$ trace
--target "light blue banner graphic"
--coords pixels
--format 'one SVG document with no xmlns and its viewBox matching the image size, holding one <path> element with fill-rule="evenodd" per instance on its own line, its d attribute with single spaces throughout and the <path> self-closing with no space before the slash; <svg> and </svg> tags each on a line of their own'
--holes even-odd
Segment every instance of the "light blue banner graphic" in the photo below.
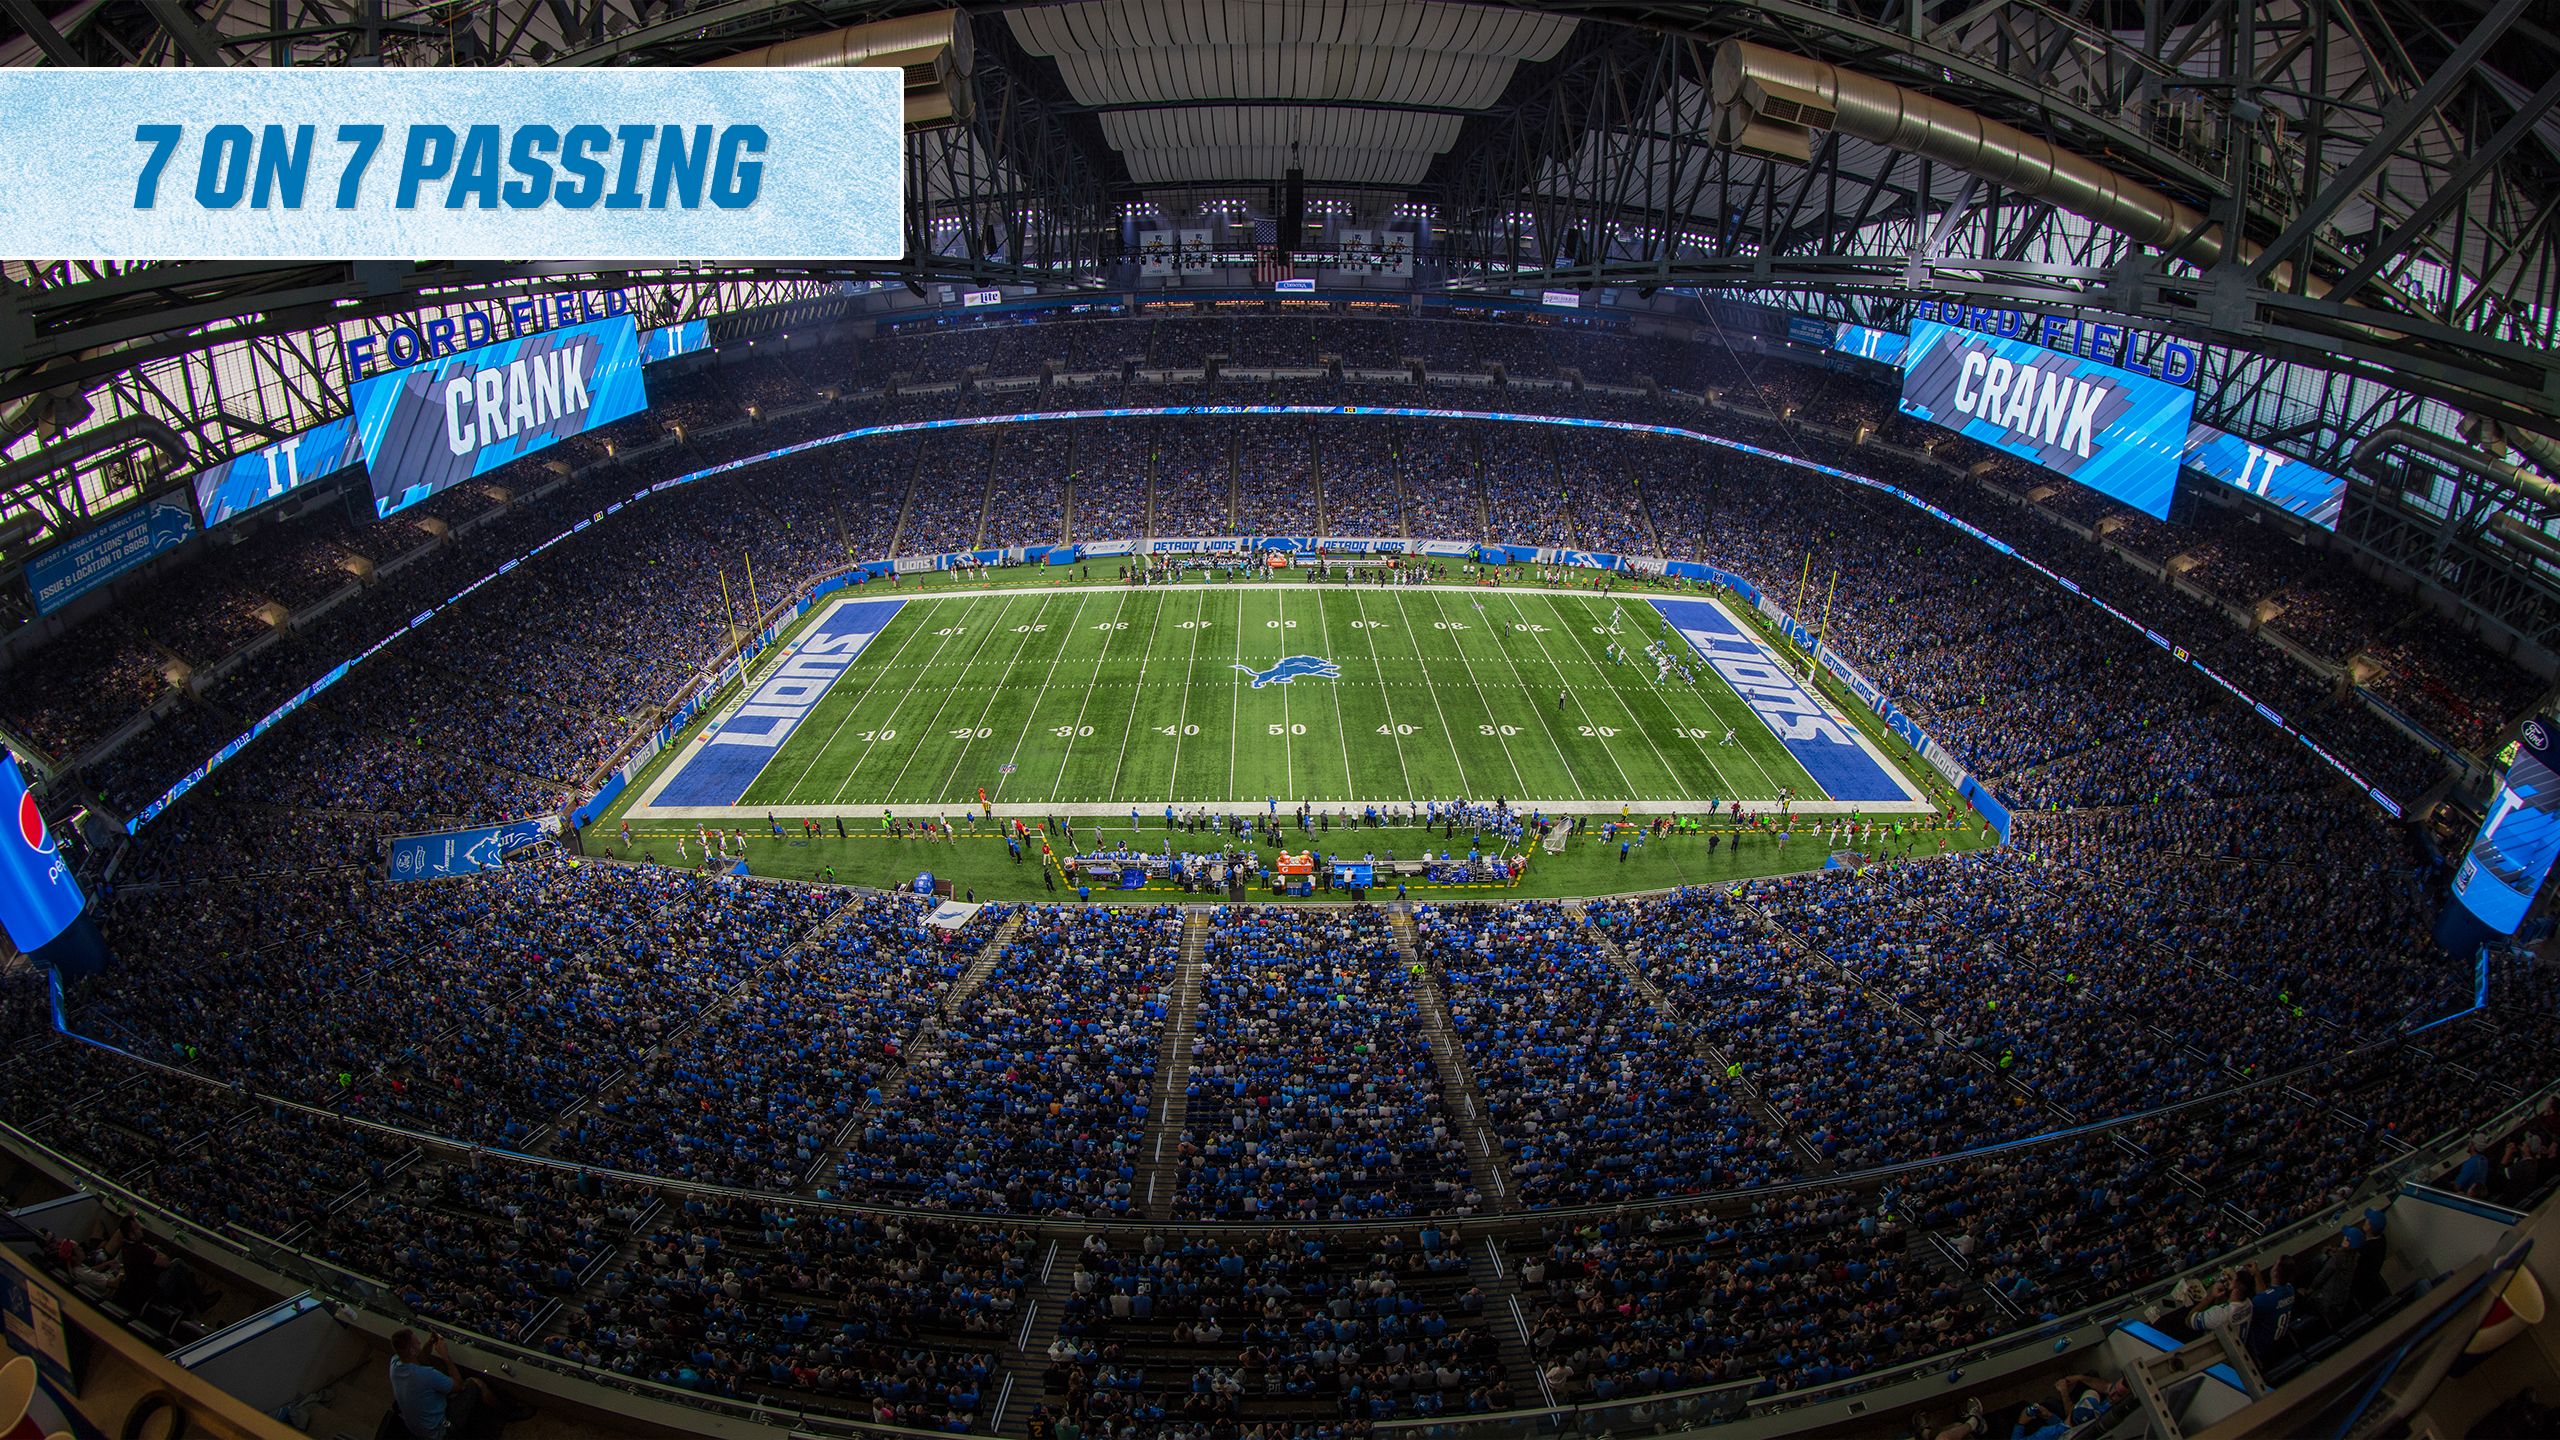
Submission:
<svg viewBox="0 0 2560 1440">
<path fill-rule="evenodd" d="M 2333 531 L 2337 528 L 2347 486 L 2342 478 L 2237 436 L 2197 422 L 2191 426 L 2182 463 L 2199 473 Z"/>
<path fill-rule="evenodd" d="M 0 194 L 0 254 L 93 256 L 117 259 L 350 260 L 694 259 L 898 258 L 902 253 L 904 75 L 897 68 L 147 68 L 0 70 L 0 123 L 20 168 Z"/>
<path fill-rule="evenodd" d="M 1906 801 L 1919 798 L 1901 783 L 1855 727 L 1834 716 L 1745 625 L 1714 601 L 1656 600 L 1650 602 L 1745 702 L 1831 799 L 1856 802 Z"/>
<path fill-rule="evenodd" d="M 359 429 L 350 417 L 327 422 L 196 474 L 190 484 L 206 528 L 222 525 L 244 513 L 283 498 L 297 490 L 330 477 L 363 460 Z"/>
<path fill-rule="evenodd" d="M 1902 412 L 1947 428 L 2088 485 L 2158 518 L 2166 519 L 2193 413 L 2193 391 L 2117 367 L 2011 340 L 1916 320 L 1902 358 Z"/>
<path fill-rule="evenodd" d="M 464 875 L 501 867 L 511 852 L 556 836 L 560 823 L 557 816 L 548 815 L 497 825 L 397 837 L 391 839 L 387 878 L 396 883 Z"/>
<path fill-rule="evenodd" d="M 664 807 L 734 806 L 828 690 L 899 611 L 903 600 L 838 600 L 789 647 L 780 661 L 732 712 L 710 726 L 694 749 L 650 803 Z"/>
<path fill-rule="evenodd" d="M 2549 720 L 2537 718 L 2524 724 L 2517 753 L 2493 800 L 2490 812 L 2455 879 L 2453 893 L 2463 906 L 2498 934 L 2515 934 L 2560 852 L 2560 737 Z"/>
<path fill-rule="evenodd" d="M 649 328 L 641 333 L 641 359 L 644 366 L 708 348 L 708 321 L 697 319 L 673 325 Z"/>
<path fill-rule="evenodd" d="M 184 497 L 174 492 L 152 498 L 29 560 L 24 571 L 32 602 L 39 614 L 50 614 L 80 596 L 185 543 L 198 528 Z"/>
<path fill-rule="evenodd" d="M 350 393 L 378 516 L 389 516 L 458 483 L 645 408 L 646 399 L 634 321 L 627 316 L 514 338 L 359 382 Z"/>
<path fill-rule="evenodd" d="M 1835 328 L 1829 340 L 1830 347 L 1841 352 L 1885 364 L 1898 365 L 1909 339 L 1901 334 L 1843 322 Z"/>
</svg>

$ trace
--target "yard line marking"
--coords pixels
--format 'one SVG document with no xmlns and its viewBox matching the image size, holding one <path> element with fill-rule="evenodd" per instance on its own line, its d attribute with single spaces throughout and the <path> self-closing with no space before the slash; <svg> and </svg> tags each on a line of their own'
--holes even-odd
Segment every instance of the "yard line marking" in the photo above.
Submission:
<svg viewBox="0 0 2560 1440">
<path fill-rule="evenodd" d="M 1613 699 L 1619 704 L 1631 728 L 1644 733 L 1644 723 L 1636 717 L 1633 707 L 1626 700 L 1614 678 L 1603 670 L 1602 678 Z M 1649 734 L 1644 734 L 1646 743 L 1663 769 L 1668 781 L 1676 790 L 1682 784 L 1680 775 L 1669 763 Z M 1533 638 L 1537 638 L 1542 653 L 1561 676 L 1564 672 L 1564 666 L 1556 661 L 1543 639 L 1533 631 Z M 1584 701 L 1582 688 L 1568 685 L 1577 707 L 1583 710 L 1587 721 L 1591 719 L 1588 706 Z M 1549 608 L 1559 627 L 1570 629 L 1572 625 L 1564 619 L 1560 608 L 1551 604 Z M 1527 620 L 1525 609 L 1516 597 L 1513 601 L 1515 612 L 1522 615 L 1524 623 L 1534 623 Z M 1590 663 L 1586 644 L 1583 648 L 1585 663 Z M 1684 798 L 1675 794 L 1666 798 Z M 1624 773 L 1621 765 L 1622 779 Z"/>
<path fill-rule="evenodd" d="M 1008 755 L 1004 768 L 1000 766 L 992 793 L 1000 793 L 1004 783 L 1009 777 L 1006 767 L 1011 767 L 1018 758 L 1023 741 L 1029 732 L 1029 726 L 1037 723 L 1040 700 L 1045 698 L 1048 682 L 1067 649 L 1073 642 L 1076 624 L 1080 622 L 1082 612 L 1089 600 L 1089 596 L 1078 598 L 1074 612 L 1044 675 L 1044 680 L 1023 726 L 1017 729 L 1013 752 Z M 976 743 L 974 738 L 964 743 L 961 756 L 955 759 L 952 776 L 956 778 L 961 761 L 965 759 L 968 748 Z M 986 708 L 982 710 L 979 721 L 983 722 L 995 702 L 996 695 L 991 695 Z M 946 777 L 943 790 L 947 793 L 951 777 Z M 1039 614 L 1048 614 L 1045 604 Z M 1009 675 L 1011 667 L 1010 662 L 1006 668 Z M 1034 623 L 1044 623 L 1035 618 Z"/>
<path fill-rule="evenodd" d="M 1337 720 L 1337 737 L 1345 768 L 1346 796 L 1353 787 L 1351 770 L 1350 739 L 1340 700 L 1340 686 L 1338 682 L 1332 687 Z M 1318 631 L 1326 637 L 1327 649 L 1332 648 L 1325 611 L 1324 592 L 1318 588 L 1317 597 L 1319 604 Z M 1389 729 L 1392 740 L 1394 723 L 1390 706 Z M 1407 790 L 1412 788 L 1408 771 L 1406 777 Z M 1399 763 L 1402 768 L 1402 753 L 1399 745 L 1398 752 Z M 1381 684 L 1381 696 L 1386 692 Z"/>
<path fill-rule="evenodd" d="M 1066 745 L 1062 751 L 1058 775 L 1051 788 L 1051 799 L 1056 800 L 1058 787 L 1063 784 L 1068 771 L 1076 738 L 1073 732 L 1080 728 L 1103 665 L 1107 662 L 1110 646 L 1123 630 L 1108 631 L 1101 651 L 1094 662 L 1094 669 L 1085 686 L 1075 719 L 1070 725 Z M 1034 710 L 1035 724 L 1039 704 L 1044 699 L 1058 661 L 1053 659 L 1049 677 L 1045 677 L 1039 696 L 1035 698 Z M 1119 618 L 1125 614 L 1129 593 L 1124 592 L 1120 604 L 1114 613 L 1114 623 L 1126 624 Z M 1075 620 L 1071 622 L 1071 630 L 1080 625 L 1084 602 L 1080 600 Z M 1107 794 L 1098 798 L 1108 800 L 1117 796 Z M 1021 742 L 1017 739 L 1017 753 Z"/>
<path fill-rule="evenodd" d="M 1146 644 L 1141 653 L 1141 661 L 1134 687 L 1130 712 L 1124 723 L 1122 740 L 1109 789 L 1115 798 L 1120 794 L 1119 786 L 1130 738 L 1134 731 L 1137 712 L 1144 695 L 1144 677 L 1165 606 L 1160 597 L 1151 597 L 1151 620 Z M 1179 721 L 1177 727 L 1177 746 L 1179 742 Z"/>
<path fill-rule="evenodd" d="M 1241 712 L 1242 684 L 1241 678 L 1230 682 L 1234 703 L 1228 728 L 1230 736 L 1230 768 L 1225 784 L 1225 803 L 1234 804 L 1237 739 L 1241 727 L 1236 721 Z M 1242 659 L 1242 641 L 1245 619 L 1245 595 L 1238 591 L 1238 614 L 1235 624 L 1237 638 L 1234 670 L 1238 673 L 1249 673 Z"/>
<path fill-rule="evenodd" d="M 917 612 L 917 624 L 902 639 L 897 648 L 870 678 L 861 695 L 856 696 L 836 725 L 812 752 L 801 773 L 786 791 L 786 795 L 795 797 L 817 763 L 829 753 L 837 736 L 859 708 L 888 676 L 918 634 L 924 633 L 924 625 L 921 612 Z M 907 612 L 902 604 L 899 614 L 904 616 Z M 949 639 L 946 635 L 941 642 L 947 645 Z"/>
<path fill-rule="evenodd" d="M 1463 762 L 1458 750 L 1454 729 L 1449 723 L 1434 686 L 1427 680 L 1427 667 L 1422 665 L 1418 644 L 1413 643 L 1409 607 L 1400 598 L 1393 609 L 1399 618 L 1397 623 L 1405 628 L 1416 655 L 1417 669 L 1426 673 L 1425 686 L 1440 717 L 1445 738 L 1450 748 L 1454 769 L 1453 779 L 1462 789 L 1469 787 Z M 1383 658 L 1375 647 L 1374 628 L 1368 632 L 1373 656 L 1379 659 L 1383 669 Z M 1362 618 L 1366 619 L 1365 598 L 1359 600 Z M 1408 789 L 1412 788 L 1408 769 Z M 1430 799 L 1435 797 L 1425 796 L 1416 798 Z"/>
<path fill-rule="evenodd" d="M 1506 661 L 1513 670 L 1515 682 L 1540 716 L 1542 724 L 1556 748 L 1560 762 L 1566 763 L 1567 775 L 1571 776 L 1571 769 L 1562 739 L 1555 732 L 1553 723 L 1547 720 L 1542 696 L 1530 692 L 1516 662 L 1509 653 L 1508 644 L 1497 631 L 1495 637 Z M 1604 746 L 1600 749 L 1620 776 L 1620 794 L 1628 799 L 1641 798 L 1635 795 L 1631 779 L 1615 756 L 1613 747 Z M 1560 684 L 1572 697 L 1577 708 L 1581 710 L 1586 722 L 1591 722 L 1590 714 L 1574 687 L 1565 681 L 1561 667 L 1555 666 L 1541 639 L 1539 643 L 1543 656 L 1552 668 L 1557 669 Z M 1530 623 L 1524 616 L 1518 623 L 1525 626 Z M 1515 614 L 1521 614 L 1515 601 Z M 1595 735 L 1590 738 L 1596 741 L 1602 738 Z"/>
<path fill-rule="evenodd" d="M 1294 745 L 1291 730 L 1289 693 L 1293 686 L 1280 686 L 1283 711 L 1281 735 L 1284 742 L 1284 792 L 1293 796 L 1298 792 L 1294 782 Z M 1289 654 L 1294 647 L 1286 638 L 1285 592 L 1277 600 L 1279 620 L 1278 630 L 1283 656 Z M 1234 785 L 1231 776 L 1230 789 Z"/>
<path fill-rule="evenodd" d="M 888 716 L 873 728 L 884 728 L 893 721 L 911 698 L 926 675 L 930 674 L 941 659 L 942 651 L 950 645 L 952 634 L 946 633 L 940 636 L 940 641 L 933 654 L 920 664 L 915 675 L 890 708 Z M 839 800 L 844 790 L 869 755 L 867 747 L 863 755 L 855 757 L 829 798 L 827 803 L 833 805 Z M 828 752 L 822 750 L 819 755 L 812 758 L 812 766 Z M 943 630 L 950 631 L 954 628 L 946 623 Z M 922 624 L 921 612 L 918 612 L 920 629 Z M 1009 599 L 1004 604 L 1007 608 L 1011 603 Z"/>
<path fill-rule="evenodd" d="M 1532 710 L 1540 715 L 1542 729 L 1546 731 L 1559 763 L 1563 767 L 1567 781 L 1580 791 L 1580 782 L 1574 777 L 1571 766 L 1565 758 L 1562 743 L 1555 734 L 1552 725 L 1545 720 L 1543 706 L 1539 704 L 1539 697 L 1530 693 L 1523 678 L 1505 648 L 1504 659 L 1513 671 L 1515 687 Z M 1471 660 L 1466 656 L 1463 644 L 1453 637 L 1452 642 L 1457 648 L 1470 676 L 1480 694 L 1484 693 L 1481 681 L 1477 679 Z M 1435 608 L 1446 618 L 1445 607 L 1435 595 L 1434 600 Z M 1620 769 L 1622 790 L 1631 790 L 1622 769 Z M 1499 635 L 1494 635 L 1498 647 L 1506 644 Z M 1501 725 L 1497 719 L 1496 728 L 1498 738 Z M 1505 739 L 1506 754 L 1510 750 Z M 1492 621 L 1484 621 L 1490 628 Z M 1514 767 L 1517 775 L 1516 761 Z"/>
<path fill-rule="evenodd" d="M 1168 803 L 1178 799 L 1176 792 L 1182 744 L 1187 723 L 1188 696 L 1192 691 L 1200 635 L 1205 628 L 1206 590 L 1198 592 L 1199 604 L 1195 609 L 1193 632 L 1181 703 L 1175 729 L 1176 742 L 1165 794 Z"/>
<path fill-rule="evenodd" d="M 1722 798 L 1726 799 L 1743 798 L 1717 762 L 1704 742 L 1693 734 L 1688 736 L 1690 743 L 1695 747 L 1715 778 L 1716 785 L 1724 795 L 1703 797 L 1708 799 Z M 1575 633 L 1579 647 L 1584 655 L 1584 663 L 1601 669 L 1606 680 L 1606 662 L 1592 653 L 1588 636 L 1566 623 L 1565 627 Z M 1686 730 L 1690 728 L 1679 724 L 1680 717 L 1666 699 L 1662 704 L 1665 712 L 1672 721 L 1676 729 Z M 1709 692 L 1701 692 L 1701 705 L 1707 710 L 1709 718 L 1720 721 L 1724 719 L 1703 696 Z M 1551 597 L 1549 606 L 1556 614 L 1560 624 L 1565 624 L 1560 606 L 1555 605 Z M 1614 680 L 1607 681 L 1613 690 L 1618 688 Z M 1774 798 L 1775 789 L 1772 785 L 1769 798 Z M 1720 684 L 1720 677 L 1712 677 Z"/>
<path fill-rule="evenodd" d="M 1447 619 L 1445 607 L 1441 606 L 1435 593 L 1433 600 L 1435 612 L 1441 614 L 1443 625 L 1443 633 L 1450 636 L 1450 642 L 1460 656 L 1462 664 L 1467 670 L 1471 684 L 1481 703 L 1485 701 L 1485 693 L 1463 648 L 1456 640 L 1454 632 L 1446 629 Z M 1490 723 L 1489 727 L 1505 754 L 1507 764 L 1513 769 L 1518 790 L 1525 794 L 1528 789 L 1507 740 L 1501 733 L 1503 724 L 1492 715 L 1490 704 L 1486 702 L 1485 707 Z M 1428 681 L 1428 664 L 1419 649 L 1418 637 L 1414 637 L 1413 644 L 1418 665 L 1422 668 Z M 1571 777 L 1569 769 L 1565 777 L 1570 781 Z"/>
<path fill-rule="evenodd" d="M 924 731 L 919 733 L 917 745 L 911 748 L 890 782 L 881 788 L 881 799 L 884 804 L 895 804 L 897 788 L 931 730 L 939 728 L 943 714 L 952 698 L 964 686 L 958 680 L 946 687 Z M 964 677 L 975 667 L 989 637 L 1001 626 L 1004 617 L 1000 615 L 995 623 L 986 627 L 976 648 L 962 665 L 959 674 Z M 1017 641 L 1016 658 L 1028 638 L 1027 634 Z M 830 804 L 840 797 L 842 786 L 838 786 L 838 795 L 830 797 Z M 1009 614 L 1012 607 L 1008 605 L 1005 610 Z"/>
</svg>

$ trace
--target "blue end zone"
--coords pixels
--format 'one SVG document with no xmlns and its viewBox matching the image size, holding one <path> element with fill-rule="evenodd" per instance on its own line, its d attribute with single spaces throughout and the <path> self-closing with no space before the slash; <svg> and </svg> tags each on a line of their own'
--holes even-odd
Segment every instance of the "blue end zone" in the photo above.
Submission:
<svg viewBox="0 0 2560 1440">
<path fill-rule="evenodd" d="M 1770 649 L 1716 604 L 1708 601 L 1654 600 L 1650 602 L 1757 714 L 1830 799 L 1853 802 L 1894 802 L 1915 798 L 1858 738 L 1852 728 L 1836 718 L 1810 694 Z"/>
<path fill-rule="evenodd" d="M 791 645 L 782 660 L 733 711 L 708 727 L 703 741 L 658 792 L 651 804 L 668 807 L 733 807 L 822 696 L 896 614 L 903 600 L 839 600 Z"/>
</svg>

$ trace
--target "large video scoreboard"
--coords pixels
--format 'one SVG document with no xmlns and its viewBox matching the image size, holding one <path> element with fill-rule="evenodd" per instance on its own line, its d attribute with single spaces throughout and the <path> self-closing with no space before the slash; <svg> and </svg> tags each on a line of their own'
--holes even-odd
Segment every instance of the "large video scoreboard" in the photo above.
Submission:
<svg viewBox="0 0 2560 1440">
<path fill-rule="evenodd" d="M 647 407 L 637 327 L 630 315 L 522 335 L 358 381 L 350 387 L 351 413 L 202 472 L 192 480 L 198 511 L 208 529 L 360 464 L 368 471 L 376 517 L 394 514 L 452 485 L 534 453 L 562 439 L 638 412 Z"/>
<path fill-rule="evenodd" d="M 2560 851 L 2560 738 L 2549 719 L 2537 718 L 2526 722 L 2512 762 L 2494 797 L 2490 810 L 2454 882 L 2454 896 L 2481 922 L 2502 935 L 2516 932 Z"/>
</svg>

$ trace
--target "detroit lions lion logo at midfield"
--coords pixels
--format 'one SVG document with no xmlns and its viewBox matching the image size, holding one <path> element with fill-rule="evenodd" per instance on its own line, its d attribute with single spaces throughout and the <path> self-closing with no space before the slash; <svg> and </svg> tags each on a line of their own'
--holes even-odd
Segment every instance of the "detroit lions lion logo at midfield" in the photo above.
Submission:
<svg viewBox="0 0 2560 1440">
<path fill-rule="evenodd" d="M 1268 684 L 1287 684 L 1298 678 L 1338 678 L 1341 672 L 1337 665 L 1324 658 L 1306 655 L 1294 655 L 1283 659 L 1269 669 L 1258 671 L 1249 665 L 1237 664 L 1232 667 L 1253 677 L 1251 688 L 1258 690 Z"/>
</svg>

